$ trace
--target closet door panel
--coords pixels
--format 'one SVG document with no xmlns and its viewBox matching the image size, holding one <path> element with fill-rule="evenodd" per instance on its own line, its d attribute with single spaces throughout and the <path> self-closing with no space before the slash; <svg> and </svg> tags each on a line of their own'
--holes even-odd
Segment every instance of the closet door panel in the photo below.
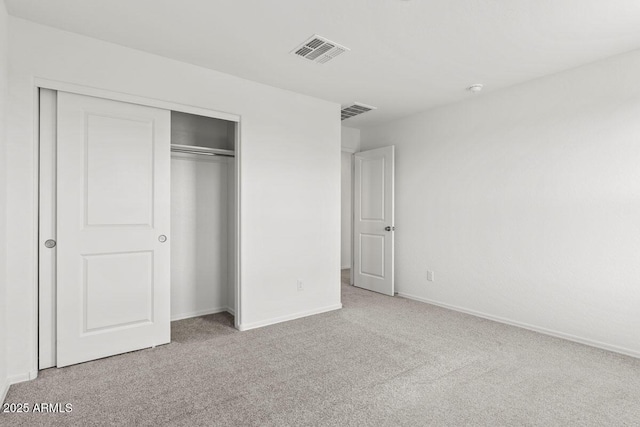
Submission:
<svg viewBox="0 0 640 427">
<path fill-rule="evenodd" d="M 170 253 L 168 240 L 170 223 L 170 112 L 155 108 L 60 92 L 58 96 L 57 175 L 58 218 L 57 323 L 57 366 L 64 366 L 170 342 L 169 304 L 170 292 Z"/>
<path fill-rule="evenodd" d="M 108 226 L 112 225 L 153 227 L 153 177 L 154 122 L 142 119 L 134 120 L 123 117 L 107 117 L 96 114 L 88 113 L 86 119 L 86 188 L 85 209 L 87 226 Z"/>
</svg>

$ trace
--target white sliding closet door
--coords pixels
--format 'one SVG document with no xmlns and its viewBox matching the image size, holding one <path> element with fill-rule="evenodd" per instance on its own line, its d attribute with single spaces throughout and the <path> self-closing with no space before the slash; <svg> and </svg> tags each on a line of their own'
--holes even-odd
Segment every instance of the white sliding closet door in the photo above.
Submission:
<svg viewBox="0 0 640 427">
<path fill-rule="evenodd" d="M 170 111 L 91 97 L 58 92 L 57 177 L 57 367 L 64 366 L 170 342 L 170 248 L 168 240 L 170 223 Z"/>
</svg>

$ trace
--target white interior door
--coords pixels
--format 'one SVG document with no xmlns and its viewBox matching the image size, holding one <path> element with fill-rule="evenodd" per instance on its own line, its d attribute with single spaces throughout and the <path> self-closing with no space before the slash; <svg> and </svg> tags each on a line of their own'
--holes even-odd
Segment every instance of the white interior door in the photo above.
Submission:
<svg viewBox="0 0 640 427">
<path fill-rule="evenodd" d="M 394 296 L 394 147 L 390 146 L 377 149 L 355 153 L 354 190 L 354 285 L 366 289 Z"/>
<path fill-rule="evenodd" d="M 57 108 L 57 367 L 64 366 L 170 342 L 170 248 L 168 240 L 170 221 L 170 111 L 86 96 L 59 92 Z"/>
</svg>

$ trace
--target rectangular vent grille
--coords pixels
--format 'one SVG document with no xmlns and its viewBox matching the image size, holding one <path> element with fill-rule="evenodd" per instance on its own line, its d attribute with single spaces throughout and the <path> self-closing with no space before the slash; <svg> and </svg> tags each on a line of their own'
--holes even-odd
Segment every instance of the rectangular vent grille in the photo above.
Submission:
<svg viewBox="0 0 640 427">
<path fill-rule="evenodd" d="M 337 56 L 349 50 L 349 49 L 334 42 L 328 40 L 318 35 L 314 35 L 304 43 L 294 49 L 291 53 L 317 63 L 324 64 Z"/>
<path fill-rule="evenodd" d="M 370 106 L 356 102 L 351 105 L 342 109 L 341 112 L 341 120 L 349 119 L 354 116 L 362 114 L 372 110 L 376 110 L 376 107 Z"/>
</svg>

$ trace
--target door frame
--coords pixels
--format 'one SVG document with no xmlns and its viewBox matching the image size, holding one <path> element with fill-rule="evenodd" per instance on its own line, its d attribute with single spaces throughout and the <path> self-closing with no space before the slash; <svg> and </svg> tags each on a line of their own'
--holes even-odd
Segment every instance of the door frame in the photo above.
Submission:
<svg viewBox="0 0 640 427">
<path fill-rule="evenodd" d="M 343 146 L 341 149 L 341 155 L 347 153 L 349 156 L 349 186 L 350 190 L 349 207 L 349 221 L 350 225 L 349 240 L 349 263 L 350 275 L 349 284 L 353 285 L 354 253 L 353 240 L 354 212 L 354 157 L 357 149 Z M 343 237 L 341 229 L 341 240 Z M 341 168 L 341 174 L 343 172 Z M 343 267 L 341 263 L 341 269 Z"/>
<path fill-rule="evenodd" d="M 34 123 L 36 142 L 35 159 L 36 163 L 34 181 L 36 185 L 35 203 L 38 216 L 35 220 L 36 232 L 34 245 L 37 259 L 34 275 L 35 296 L 34 313 L 36 327 L 34 331 L 34 366 L 29 379 L 35 379 L 39 371 L 40 341 L 40 275 L 41 261 L 40 252 L 43 242 L 50 237 L 40 235 L 40 219 L 43 215 L 47 215 L 53 220 L 55 206 L 41 206 L 40 197 L 41 171 L 40 165 L 44 161 L 52 162 L 51 158 L 43 158 L 42 153 L 40 129 L 40 89 L 46 89 L 66 92 L 94 97 L 192 114 L 235 122 L 235 213 L 234 217 L 235 259 L 234 289 L 235 295 L 234 308 L 234 327 L 240 330 L 242 312 L 241 247 L 241 198 L 242 134 L 242 123 L 240 115 L 194 106 L 107 90 L 41 78 L 34 78 Z M 55 178 L 55 170 L 51 170 L 54 176 L 50 177 Z"/>
</svg>

